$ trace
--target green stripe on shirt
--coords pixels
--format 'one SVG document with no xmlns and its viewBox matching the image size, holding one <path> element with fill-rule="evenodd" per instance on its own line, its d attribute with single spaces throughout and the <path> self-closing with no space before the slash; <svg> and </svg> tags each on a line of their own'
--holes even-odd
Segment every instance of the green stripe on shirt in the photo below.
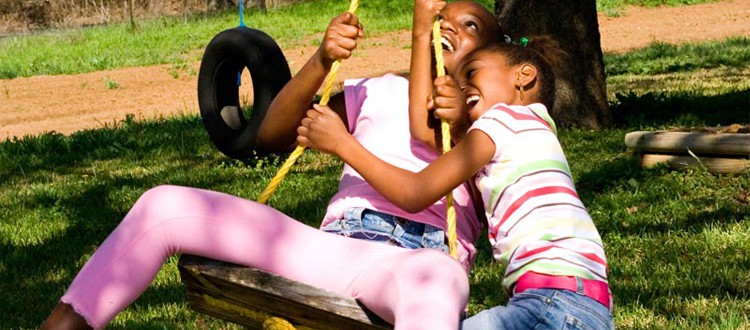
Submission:
<svg viewBox="0 0 750 330">
<path fill-rule="evenodd" d="M 567 175 L 572 177 L 570 170 L 566 162 L 555 160 L 540 160 L 538 161 L 530 162 L 515 168 L 512 173 L 507 176 L 502 184 L 496 186 L 492 191 L 490 202 L 486 207 L 488 212 L 492 212 L 499 198 L 499 196 L 508 186 L 517 181 L 521 177 L 530 173 L 537 172 L 544 170 L 558 170 L 566 173 Z"/>
</svg>

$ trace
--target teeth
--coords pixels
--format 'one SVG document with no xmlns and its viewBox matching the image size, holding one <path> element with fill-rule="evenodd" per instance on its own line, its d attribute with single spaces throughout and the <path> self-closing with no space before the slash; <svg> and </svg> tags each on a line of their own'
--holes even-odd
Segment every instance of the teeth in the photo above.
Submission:
<svg viewBox="0 0 750 330">
<path fill-rule="evenodd" d="M 470 95 L 472 96 L 468 96 L 466 100 L 466 104 L 471 104 L 479 101 L 480 97 L 477 95 Z"/>
<path fill-rule="evenodd" d="M 442 38 L 441 36 L 441 42 L 442 44 L 448 51 L 453 52 L 454 50 L 453 46 L 449 41 L 448 39 L 443 36 Z"/>
</svg>

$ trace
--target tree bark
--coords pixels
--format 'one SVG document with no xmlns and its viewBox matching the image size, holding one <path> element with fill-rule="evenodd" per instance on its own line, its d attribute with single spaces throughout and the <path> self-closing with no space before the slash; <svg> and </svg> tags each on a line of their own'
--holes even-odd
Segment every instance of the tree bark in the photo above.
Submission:
<svg viewBox="0 0 750 330">
<path fill-rule="evenodd" d="M 495 0 L 495 15 L 504 29 L 509 30 L 512 39 L 516 41 L 523 36 L 531 37 L 533 43 L 533 36 L 546 35 L 555 39 L 570 57 L 569 61 L 557 67 L 555 104 L 549 113 L 560 127 L 578 127 L 597 129 L 611 125 L 613 120 L 606 96 L 606 83 L 595 0 Z"/>
<path fill-rule="evenodd" d="M 133 0 L 127 0 L 126 5 L 127 3 L 127 8 L 129 23 L 129 27 L 130 31 L 135 31 L 136 29 L 136 25 L 134 17 L 134 7 Z"/>
</svg>

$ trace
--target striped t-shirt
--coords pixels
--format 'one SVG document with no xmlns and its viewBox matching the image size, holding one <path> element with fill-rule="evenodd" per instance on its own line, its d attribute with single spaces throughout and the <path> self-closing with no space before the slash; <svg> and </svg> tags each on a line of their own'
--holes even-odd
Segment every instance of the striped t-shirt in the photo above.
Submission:
<svg viewBox="0 0 750 330">
<path fill-rule="evenodd" d="M 476 183 L 482 196 L 488 221 L 489 238 L 493 248 L 494 257 L 506 267 L 502 286 L 510 292 L 521 275 L 528 271 L 551 275 L 577 276 L 607 282 L 607 265 L 600 236 L 592 220 L 576 192 L 568 164 L 556 134 L 555 126 L 544 105 L 538 103 L 527 106 L 509 106 L 505 104 L 496 104 L 472 124 L 470 130 L 477 129 L 489 136 L 496 146 L 495 157 L 477 174 Z"/>
</svg>

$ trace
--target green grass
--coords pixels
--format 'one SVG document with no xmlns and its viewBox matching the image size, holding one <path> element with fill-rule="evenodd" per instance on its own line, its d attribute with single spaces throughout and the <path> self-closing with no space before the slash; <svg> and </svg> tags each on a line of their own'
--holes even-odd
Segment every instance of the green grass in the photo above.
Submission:
<svg viewBox="0 0 750 330">
<path fill-rule="evenodd" d="M 0 79 L 49 74 L 71 74 L 124 67 L 160 64 L 178 64 L 200 60 L 201 52 L 214 35 L 223 30 L 237 26 L 239 22 L 238 14 L 233 11 L 213 16 L 198 15 L 187 19 L 177 18 L 164 18 L 139 22 L 135 33 L 126 23 L 62 31 L 54 31 L 38 35 L 11 37 L 0 39 Z M 265 14 L 256 10 L 245 11 L 244 21 L 246 26 L 262 30 L 268 34 L 284 49 L 312 42 L 318 43 L 331 18 L 348 9 L 348 2 L 342 1 L 324 0 L 306 2 L 295 5 L 271 9 Z M 406 0 L 373 0 L 363 1 L 359 8 L 358 13 L 367 33 L 371 35 L 387 31 L 410 28 L 413 2 Z M 483 0 L 487 6 L 492 2 Z"/>
<path fill-rule="evenodd" d="M 237 26 L 239 22 L 238 15 L 234 10 L 210 16 L 200 14 L 188 18 L 176 17 L 138 21 L 138 28 L 134 31 L 127 22 L 116 24 L 79 29 L 46 32 L 37 35 L 9 37 L 0 40 L 0 79 L 41 75 L 71 74 L 126 67 L 160 64 L 184 65 L 199 60 L 205 45 L 220 31 Z M 246 11 L 244 21 L 248 27 L 259 29 L 267 33 L 284 49 L 310 43 L 317 43 L 332 17 L 344 11 L 349 6 L 346 1 L 322 0 L 271 9 L 265 14 L 257 10 Z M 412 0 L 374 0 L 361 2 L 358 12 L 367 34 L 374 35 L 382 32 L 410 28 Z M 706 2 L 707 0 L 613 0 L 597 2 L 598 10 L 604 12 L 615 12 L 628 5 L 650 6 L 660 4 L 674 5 Z M 494 6 L 494 1 L 479 0 L 490 9 Z"/>
<path fill-rule="evenodd" d="M 610 16 L 618 16 L 622 10 L 630 6 L 645 7 L 674 6 L 700 4 L 708 2 L 714 2 L 719 0 L 599 0 L 596 1 L 597 11 L 603 12 Z"/>
<path fill-rule="evenodd" d="M 723 67 L 746 67 L 750 61 L 750 37 L 732 37 L 725 40 L 701 43 L 689 43 L 681 45 L 675 45 L 658 42 L 653 43 L 637 52 L 632 52 L 620 54 L 608 54 L 605 60 L 606 64 L 605 69 L 608 76 L 614 76 L 626 74 L 637 74 L 650 75 L 666 73 L 690 71 L 700 69 L 709 69 Z"/>
<path fill-rule="evenodd" d="M 254 200 L 276 172 L 277 165 L 285 159 L 278 156 L 259 157 L 245 163 L 224 158 L 211 144 L 197 116 L 147 122 L 135 122 L 129 119 L 115 127 L 81 132 L 67 137 L 57 134 L 48 134 L 0 144 L 0 219 L 0 290 L 6 293 L 0 297 L 0 328 L 32 328 L 40 323 L 75 274 L 97 246 L 117 224 L 139 195 L 154 185 L 170 183 L 223 191 Z M 321 219 L 328 199 L 335 192 L 340 163 L 329 157 L 310 152 L 305 154 L 270 202 L 292 216 L 312 225 Z M 175 267 L 176 258 L 172 258 L 143 297 L 117 319 L 110 328 L 171 328 L 202 324 L 218 327 L 225 325 L 194 313 L 187 309 L 185 295 Z"/>
<path fill-rule="evenodd" d="M 715 175 L 699 169 L 675 171 L 664 168 L 642 169 L 636 157 L 624 148 L 623 139 L 627 131 L 750 122 L 750 61 L 745 61 L 747 38 L 733 38 L 722 41 L 680 46 L 655 45 L 623 54 L 605 54 L 609 99 L 617 124 L 608 130 L 561 130 L 560 135 L 580 194 L 602 235 L 610 268 L 610 281 L 615 297 L 615 321 L 618 329 L 744 329 L 750 327 L 750 198 L 750 171 L 734 175 Z M 129 119 L 106 128 L 79 132 L 68 136 L 51 133 L 0 142 L 0 293 L 0 329 L 31 329 L 41 323 L 78 270 L 144 191 L 159 184 L 176 184 L 216 190 L 254 200 L 274 174 L 286 155 L 260 156 L 245 162 L 227 159 L 212 146 L 197 114 L 144 121 Z M 115 319 L 109 329 L 239 329 L 231 324 L 189 310 L 176 267 L 177 258 L 171 258 L 144 295 Z M 268 204 L 312 226 L 317 226 L 336 187 L 341 162 L 332 157 L 307 150 Z M 471 275 L 470 313 L 505 302 L 507 298 L 499 287 L 502 269 L 493 261 L 487 241 L 481 240 L 476 265 Z M 14 40 L 20 43 L 37 43 L 39 37 L 55 40 L 69 38 L 72 32 Z M 83 43 L 69 49 L 80 54 Z M 291 39 L 287 42 L 303 42 L 305 38 Z"/>
<path fill-rule="evenodd" d="M 620 329 L 735 329 L 750 326 L 750 234 L 750 172 L 732 176 L 711 174 L 701 170 L 672 171 L 665 168 L 643 169 L 623 145 L 624 134 L 633 130 L 747 122 L 750 97 L 750 82 L 725 84 L 722 72 L 729 70 L 743 72 L 744 67 L 699 70 L 649 76 L 667 87 L 657 93 L 627 82 L 644 75 L 621 74 L 609 78 L 612 108 L 618 118 L 616 127 L 602 131 L 565 130 L 560 133 L 579 191 L 602 234 L 610 266 L 611 285 L 615 296 L 615 322 Z M 286 156 L 261 156 L 244 163 L 225 158 L 211 145 L 198 116 L 185 116 L 142 122 L 130 118 L 117 125 L 70 135 L 46 134 L 0 143 L 0 262 L 0 308 L 0 328 L 32 328 L 40 323 L 97 245 L 106 237 L 142 192 L 158 184 L 177 184 L 216 190 L 255 200 Z M 145 294 L 115 320 L 110 328 L 226 328 L 228 324 L 191 311 L 185 301 L 185 291 L 176 271 L 176 258 L 171 259 Z M 270 204 L 312 226 L 317 225 L 335 188 L 341 163 L 334 158 L 308 150 L 274 195 Z M 492 260 L 487 242 L 481 241 L 477 265 L 472 275 L 471 313 L 505 302 L 506 296 L 498 290 L 502 270 Z M 680 75 L 694 75 L 700 71 L 701 79 L 680 81 Z M 675 86 L 666 82 L 675 79 L 681 82 Z"/>
</svg>

